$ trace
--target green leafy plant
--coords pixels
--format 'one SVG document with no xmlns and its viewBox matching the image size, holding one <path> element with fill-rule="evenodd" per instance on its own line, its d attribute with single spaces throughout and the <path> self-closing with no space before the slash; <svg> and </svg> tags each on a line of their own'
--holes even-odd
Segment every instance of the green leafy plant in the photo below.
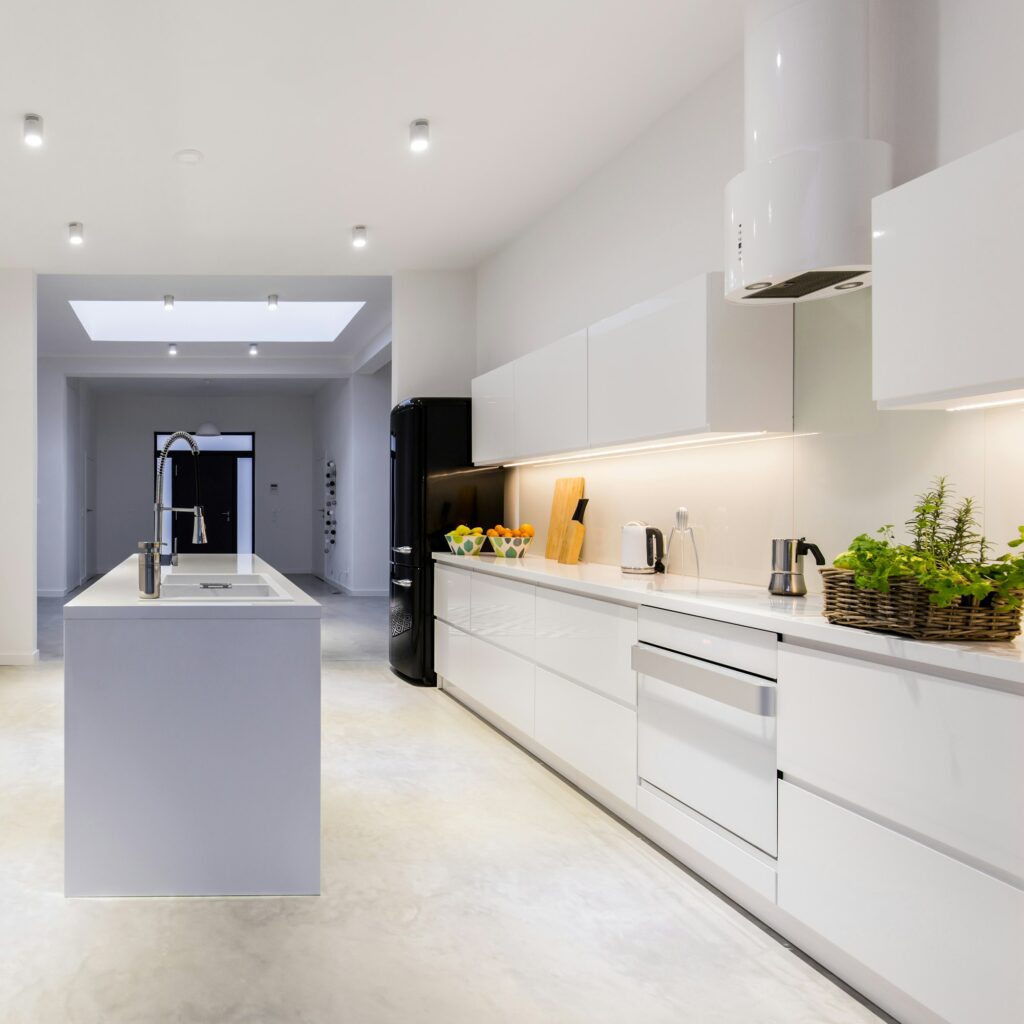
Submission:
<svg viewBox="0 0 1024 1024">
<path fill-rule="evenodd" d="M 970 497 L 954 503 L 951 487 L 945 477 L 938 477 L 929 490 L 918 496 L 911 518 L 905 524 L 910 534 L 911 544 L 898 544 L 892 524 L 881 527 L 875 536 L 861 534 L 852 541 L 848 549 L 835 559 L 834 567 L 853 571 L 856 586 L 885 593 L 889 591 L 891 579 L 911 577 L 929 592 L 929 599 L 935 606 L 946 607 L 955 602 L 986 605 L 998 600 L 1014 607 L 1021 603 L 1021 593 L 1024 589 L 1024 554 L 1009 552 L 993 560 L 988 559 L 989 544 L 978 528 L 976 504 Z M 1018 537 L 1008 542 L 1014 550 L 1024 544 L 1024 528 L 1018 526 Z"/>
</svg>

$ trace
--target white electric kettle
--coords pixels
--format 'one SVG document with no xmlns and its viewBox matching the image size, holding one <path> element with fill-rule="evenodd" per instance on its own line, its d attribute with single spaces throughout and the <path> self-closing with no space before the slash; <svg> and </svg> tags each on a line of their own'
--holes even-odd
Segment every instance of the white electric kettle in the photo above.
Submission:
<svg viewBox="0 0 1024 1024">
<path fill-rule="evenodd" d="M 651 574 L 664 571 L 664 538 L 661 530 L 641 522 L 634 521 L 623 525 L 621 533 L 621 568 L 624 573 L 639 574 Z"/>
</svg>

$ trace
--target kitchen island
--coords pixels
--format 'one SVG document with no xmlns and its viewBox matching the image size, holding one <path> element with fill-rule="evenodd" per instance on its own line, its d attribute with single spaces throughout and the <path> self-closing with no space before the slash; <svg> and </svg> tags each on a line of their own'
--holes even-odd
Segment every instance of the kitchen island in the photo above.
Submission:
<svg viewBox="0 0 1024 1024">
<path fill-rule="evenodd" d="M 65 895 L 72 896 L 311 894 L 319 893 L 320 841 L 320 605 L 257 556 L 181 555 L 179 565 L 164 567 L 160 598 L 139 599 L 137 557 L 127 559 L 65 606 Z"/>
</svg>

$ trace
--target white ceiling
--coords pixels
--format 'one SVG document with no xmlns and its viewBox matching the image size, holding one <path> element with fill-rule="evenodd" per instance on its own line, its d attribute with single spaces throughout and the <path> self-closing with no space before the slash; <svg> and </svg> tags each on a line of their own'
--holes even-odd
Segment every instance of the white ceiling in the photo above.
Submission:
<svg viewBox="0 0 1024 1024">
<path fill-rule="evenodd" d="M 128 0 L 13 0 L 3 6 L 0 58 L 0 264 L 53 273 L 384 274 L 399 269 L 468 267 L 524 228 L 742 47 L 742 0 L 296 0 L 282 7 L 243 0 L 183 0 L 161 5 Z M 409 154 L 408 123 L 416 117 L 430 117 L 432 145 L 427 154 Z M 45 145 L 32 150 L 21 143 L 21 117 L 28 111 L 45 117 Z M 362 251 L 350 248 L 350 227 L 365 222 L 371 243 Z M 67 222 L 85 222 L 86 245 L 67 245 Z M 205 160 L 185 167 L 172 156 L 186 147 L 201 150 Z"/>
<path fill-rule="evenodd" d="M 382 337 L 389 341 L 391 320 L 391 279 L 387 277 L 313 277 L 309 278 L 149 275 L 40 275 L 37 286 L 39 356 L 124 363 L 140 356 L 156 366 L 169 364 L 169 358 L 151 342 L 93 342 L 70 305 L 70 300 L 160 300 L 159 315 L 171 322 L 183 309 L 166 314 L 162 310 L 162 295 L 173 294 L 177 304 L 205 300 L 249 300 L 263 303 L 262 310 L 266 318 L 280 316 L 287 304 L 305 301 L 360 301 L 365 303 L 334 342 L 260 342 L 260 364 L 279 357 L 298 362 L 307 358 L 336 362 L 339 375 L 358 368 L 358 357 Z M 203 374 L 203 365 L 216 358 L 240 368 L 226 373 L 263 371 L 264 366 L 254 367 L 245 345 L 229 343 L 180 344 L 175 366 L 190 362 L 195 373 Z M 277 293 L 282 307 L 274 314 L 265 309 L 266 295 Z"/>
</svg>

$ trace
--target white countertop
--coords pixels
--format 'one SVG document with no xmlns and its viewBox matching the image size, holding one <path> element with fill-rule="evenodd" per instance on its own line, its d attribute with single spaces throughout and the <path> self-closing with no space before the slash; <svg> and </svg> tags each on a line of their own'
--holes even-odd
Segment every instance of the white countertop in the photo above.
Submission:
<svg viewBox="0 0 1024 1024">
<path fill-rule="evenodd" d="M 181 554 L 178 566 L 164 566 L 161 579 L 166 580 L 176 574 L 264 574 L 291 600 L 286 601 L 264 600 L 243 601 L 224 599 L 143 599 L 138 596 L 138 557 L 131 555 L 64 606 L 64 618 L 131 618 L 135 617 L 234 619 L 269 618 L 319 618 L 322 612 L 319 604 L 260 557 L 252 555 Z"/>
<path fill-rule="evenodd" d="M 614 566 L 585 563 L 566 565 L 538 557 L 511 559 L 485 555 L 461 556 L 438 552 L 433 555 L 438 563 L 626 604 L 655 607 L 773 631 L 792 641 L 817 645 L 858 656 L 907 661 L 939 673 L 1012 684 L 1010 688 L 1024 692 L 1024 642 L 1020 636 L 1015 642 L 940 643 L 917 641 L 831 624 L 823 617 L 821 597 L 788 598 L 771 595 L 766 588 L 712 580 L 698 580 L 675 574 L 653 575 L 627 575 Z"/>
</svg>

